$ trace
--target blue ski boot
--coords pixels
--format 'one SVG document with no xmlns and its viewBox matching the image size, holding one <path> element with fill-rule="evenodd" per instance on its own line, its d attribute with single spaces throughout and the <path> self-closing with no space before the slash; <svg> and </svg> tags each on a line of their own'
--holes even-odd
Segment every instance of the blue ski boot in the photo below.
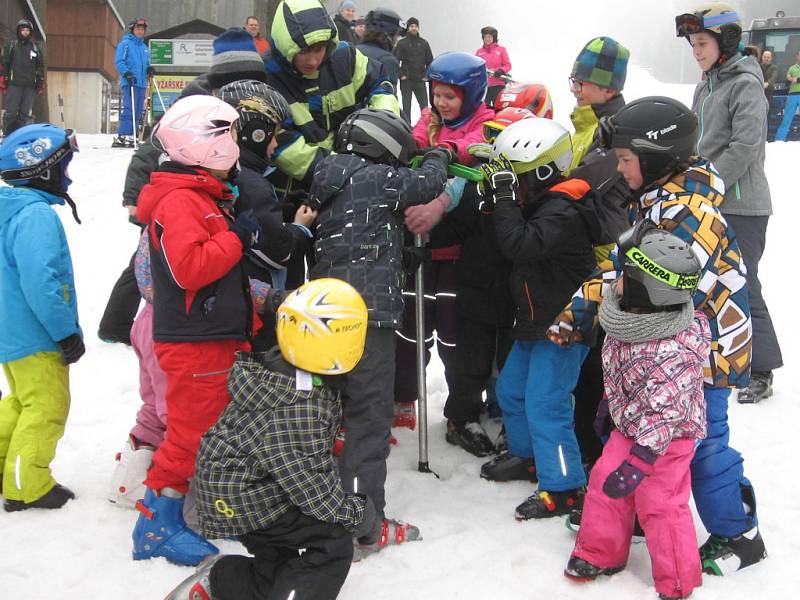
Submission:
<svg viewBox="0 0 800 600">
<path fill-rule="evenodd" d="M 141 560 L 156 557 L 163 557 L 173 563 L 189 566 L 197 566 L 205 557 L 218 554 L 219 550 L 200 535 L 187 527 L 183 517 L 184 497 L 169 497 L 165 495 L 156 496 L 155 492 L 147 488 L 144 499 L 136 502 L 136 507 L 140 514 L 133 533 L 133 560 Z M 168 494 L 172 490 L 165 490 Z"/>
</svg>

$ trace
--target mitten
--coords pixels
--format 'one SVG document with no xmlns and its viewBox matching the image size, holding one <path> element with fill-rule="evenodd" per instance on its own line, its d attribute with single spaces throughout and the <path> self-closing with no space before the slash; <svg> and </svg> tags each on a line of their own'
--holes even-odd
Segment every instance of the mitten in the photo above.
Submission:
<svg viewBox="0 0 800 600">
<path fill-rule="evenodd" d="M 406 226 L 411 233 L 422 235 L 427 234 L 443 217 L 450 203 L 450 198 L 447 194 L 443 193 L 434 199 L 426 204 L 412 206 L 405 209 L 404 213 Z"/>
<path fill-rule="evenodd" d="M 608 497 L 618 499 L 630 495 L 641 483 L 646 476 L 651 474 L 653 470 L 653 465 L 658 457 L 653 451 L 646 447 L 635 443 L 630 451 L 629 457 L 621 463 L 619 467 L 606 478 L 602 489 Z"/>
<path fill-rule="evenodd" d="M 72 364 L 78 361 L 85 352 L 85 346 L 81 336 L 77 333 L 73 333 L 73 334 L 57 342 L 63 355 L 63 360 L 66 365 Z"/>
<path fill-rule="evenodd" d="M 4 76 L 0 76 L 0 91 L 5 92 L 7 89 L 7 82 L 5 77 Z"/>
<path fill-rule="evenodd" d="M 136 79 L 130 71 L 126 71 L 123 75 L 123 77 L 129 86 L 134 86 L 136 82 Z"/>
<path fill-rule="evenodd" d="M 155 74 L 155 70 L 153 66 L 148 66 L 146 69 L 146 74 L 148 78 L 154 76 Z"/>
<path fill-rule="evenodd" d="M 404 272 L 409 276 L 415 275 L 420 265 L 427 260 L 429 256 L 429 248 L 413 246 L 403 247 L 402 258 L 402 267 Z"/>
<path fill-rule="evenodd" d="M 240 215 L 231 223 L 230 228 L 239 238 L 244 249 L 246 250 L 255 246 L 258 244 L 260 235 L 260 227 L 258 222 L 254 215 L 253 209 L 249 209 Z"/>
</svg>

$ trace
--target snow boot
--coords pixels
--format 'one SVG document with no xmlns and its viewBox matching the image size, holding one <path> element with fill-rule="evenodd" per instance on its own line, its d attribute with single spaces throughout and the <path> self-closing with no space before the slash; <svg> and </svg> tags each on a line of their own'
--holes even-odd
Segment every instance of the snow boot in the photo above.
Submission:
<svg viewBox="0 0 800 600">
<path fill-rule="evenodd" d="M 542 490 L 538 491 L 527 499 L 515 509 L 515 519 L 520 520 L 538 519 L 568 514 L 573 508 L 579 505 L 582 501 L 585 489 L 580 489 L 558 492 L 550 492 Z"/>
<path fill-rule="evenodd" d="M 25 510 L 33 508 L 50 509 L 59 509 L 69 500 L 75 498 L 75 494 L 68 488 L 60 484 L 56 483 L 54 487 L 48 492 L 38 499 L 29 503 L 19 500 L 14 500 L 6 499 L 4 502 L 4 510 L 7 512 L 13 512 Z"/>
<path fill-rule="evenodd" d="M 198 565 L 195 573 L 188 577 L 177 586 L 164 600 L 215 600 L 211 593 L 209 579 L 210 572 L 215 563 L 222 558 L 222 555 L 214 555 L 206 558 Z"/>
<path fill-rule="evenodd" d="M 772 384 L 773 382 L 773 373 L 770 371 L 761 372 L 753 371 L 751 375 L 750 381 L 747 388 L 740 390 L 737 397 L 737 401 L 742 404 L 753 404 L 757 403 L 773 394 Z"/>
<path fill-rule="evenodd" d="M 700 547 L 700 555 L 703 572 L 712 575 L 722 576 L 729 575 L 741 569 L 758 563 L 767 557 L 765 546 L 757 527 L 735 537 L 725 537 L 711 534 L 707 541 Z"/>
<path fill-rule="evenodd" d="M 398 520 L 384 518 L 377 534 L 377 538 L 373 541 L 366 537 L 359 538 L 358 540 L 354 540 L 354 553 L 353 562 L 357 562 L 372 554 L 379 552 L 388 546 L 401 544 L 411 541 L 417 541 L 421 540 L 419 529 L 415 526 Z"/>
<path fill-rule="evenodd" d="M 578 557 L 572 556 L 569 560 L 566 568 L 563 574 L 568 578 L 577 581 L 585 582 L 594 580 L 601 575 L 609 576 L 618 573 L 624 569 L 625 565 L 604 568 L 595 566 L 588 562 Z"/>
<path fill-rule="evenodd" d="M 494 445 L 479 422 L 464 422 L 458 423 L 448 419 L 446 433 L 446 441 L 452 445 L 456 445 L 461 447 L 471 454 L 477 457 L 484 457 L 494 452 Z"/>
<path fill-rule="evenodd" d="M 111 148 L 133 148 L 133 139 L 128 136 L 118 136 L 113 137 L 112 144 Z"/>
<path fill-rule="evenodd" d="M 524 458 L 518 457 L 509 453 L 505 453 L 496 457 L 482 466 L 480 476 L 485 479 L 492 481 L 503 482 L 515 480 L 519 480 L 537 482 L 535 462 L 533 458 Z"/>
<path fill-rule="evenodd" d="M 119 507 L 131 509 L 135 508 L 136 501 L 143 499 L 146 489 L 144 483 L 155 451 L 154 447 L 140 442 L 130 434 L 122 452 L 117 453 L 115 458 L 116 466 L 112 475 L 110 493 L 108 497 L 109 501 Z"/>
<path fill-rule="evenodd" d="M 416 402 L 394 402 L 394 419 L 392 427 L 403 428 L 407 428 L 413 430 L 416 428 L 417 419 L 416 408 Z"/>
<path fill-rule="evenodd" d="M 167 487 L 158 497 L 154 491 L 147 488 L 144 499 L 136 502 L 136 507 L 140 514 L 133 532 L 133 560 L 141 560 L 156 557 L 163 557 L 172 562 L 180 565 L 195 566 L 208 556 L 218 554 L 219 550 L 200 535 L 187 527 L 183 517 L 184 497 L 168 497 L 163 492 L 171 492 Z"/>
<path fill-rule="evenodd" d="M 565 523 L 568 530 L 577 533 L 580 528 L 582 516 L 582 507 L 571 509 L 568 515 Z M 632 535 L 632 543 L 641 543 L 645 541 L 645 535 L 639 522 L 638 516 L 636 517 L 634 523 L 634 527 Z"/>
</svg>

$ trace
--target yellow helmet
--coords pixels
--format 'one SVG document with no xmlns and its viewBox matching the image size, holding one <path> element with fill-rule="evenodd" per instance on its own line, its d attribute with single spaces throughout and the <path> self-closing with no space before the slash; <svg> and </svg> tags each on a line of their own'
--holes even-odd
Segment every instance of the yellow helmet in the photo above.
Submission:
<svg viewBox="0 0 800 600">
<path fill-rule="evenodd" d="M 312 373 L 331 375 L 347 373 L 355 367 L 362 357 L 366 338 L 368 316 L 366 304 L 358 292 L 346 282 L 335 278 L 323 278 L 308 282 L 290 294 L 277 310 L 277 337 L 280 350 L 285 360 L 296 367 Z"/>
</svg>

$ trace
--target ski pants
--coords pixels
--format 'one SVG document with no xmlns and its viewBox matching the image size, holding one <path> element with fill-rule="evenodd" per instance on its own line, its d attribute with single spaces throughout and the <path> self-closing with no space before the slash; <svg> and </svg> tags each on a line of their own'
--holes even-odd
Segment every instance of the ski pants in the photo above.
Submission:
<svg viewBox="0 0 800 600">
<path fill-rule="evenodd" d="M 787 96 L 784 108 L 784 115 L 776 133 L 775 141 L 786 141 L 792 122 L 797 111 L 800 106 L 800 93 L 794 93 Z M 729 217 L 726 214 L 726 219 Z"/>
<path fill-rule="evenodd" d="M 158 493 L 167 486 L 185 495 L 189 487 L 189 480 L 194 475 L 196 457 L 202 436 L 215 422 L 230 400 L 227 384 L 228 375 L 234 361 L 236 352 L 249 349 L 246 342 L 235 340 L 186 343 L 171 343 L 155 342 L 155 349 L 158 360 L 167 377 L 166 399 L 168 415 L 166 434 L 163 441 L 155 453 L 144 485 Z"/>
<path fill-rule="evenodd" d="M 461 325 L 458 332 L 456 351 L 456 363 L 459 370 L 453 393 L 449 395 L 444 408 L 444 417 L 457 422 L 474 422 L 479 420 L 483 401 L 483 393 L 490 384 L 495 362 L 501 371 L 511 348 L 512 341 L 510 336 L 511 328 L 484 323 L 462 317 L 460 321 Z"/>
<path fill-rule="evenodd" d="M 49 492 L 57 484 L 51 473 L 50 464 L 54 458 L 57 444 L 63 435 L 70 406 L 69 369 L 63 362 L 61 352 L 38 352 L 17 360 L 3 364 L 3 370 L 11 392 L 0 399 L 0 467 L 3 478 L 2 496 L 8 500 L 18 500 L 28 503 L 34 502 Z"/>
<path fill-rule="evenodd" d="M 35 95 L 35 88 L 10 84 L 4 94 L 4 100 L 3 107 L 5 111 L 3 126 L 3 132 L 6 137 L 15 130 L 27 124 L 31 111 Z"/>
<path fill-rule="evenodd" d="M 157 447 L 161 444 L 166 430 L 167 416 L 167 403 L 166 399 L 167 381 L 166 375 L 159 365 L 155 352 L 152 329 L 153 325 L 153 307 L 151 303 L 145 303 L 144 307 L 135 320 L 131 329 L 131 344 L 139 362 L 139 387 L 142 404 L 136 416 L 136 423 L 130 433 L 141 442 Z"/>
<path fill-rule="evenodd" d="M 759 264 L 765 249 L 769 216 L 745 216 L 724 214 L 725 219 L 735 232 L 736 238 L 747 269 L 748 299 L 753 329 L 752 336 L 752 355 L 751 370 L 757 372 L 771 371 L 783 365 L 782 354 L 768 308 L 762 294 L 762 288 L 759 278 Z"/>
<path fill-rule="evenodd" d="M 449 392 L 448 399 L 455 389 L 459 372 L 456 353 L 456 341 L 460 325 L 456 303 L 457 278 L 455 261 L 430 261 L 424 263 L 425 325 L 426 366 L 430 359 L 430 349 L 436 339 L 438 354 L 444 365 L 445 377 Z M 403 327 L 396 332 L 398 337 L 395 382 L 395 402 L 414 402 L 417 398 L 416 331 L 415 295 L 413 287 L 403 292 L 404 300 Z"/>
<path fill-rule="evenodd" d="M 707 417 L 707 437 L 700 442 L 691 465 L 692 492 L 699 515 L 706 529 L 710 533 L 726 537 L 735 537 L 757 526 L 755 494 L 752 485 L 744 475 L 742 455 L 728 445 L 730 434 L 727 419 L 727 413 L 730 388 L 704 387 Z"/>
<path fill-rule="evenodd" d="M 496 390 L 508 438 L 509 454 L 525 458 L 535 458 L 540 490 L 552 492 L 574 490 L 585 485 L 586 479 L 574 430 L 574 413 L 571 393 L 574 388 L 583 362 L 590 349 L 580 343 L 564 349 L 547 340 L 525 341 L 515 341 L 497 382 Z"/>
<path fill-rule="evenodd" d="M 415 96 L 421 111 L 428 107 L 428 85 L 425 81 L 421 80 L 401 79 L 399 83 L 402 98 L 403 112 L 407 119 L 411 121 L 412 94 Z"/>
<path fill-rule="evenodd" d="M 130 344 L 131 328 L 140 305 L 141 298 L 135 277 L 134 265 L 136 252 L 134 253 L 129 264 L 121 273 L 112 290 L 98 328 L 98 337 Z"/>
<path fill-rule="evenodd" d="M 602 489 L 604 481 L 628 456 L 635 441 L 614 430 L 611 435 L 591 473 L 588 490 L 584 503 L 580 528 L 572 555 L 580 558 L 597 567 L 607 568 L 623 566 L 627 563 L 636 515 L 643 529 L 652 564 L 652 571 L 656 592 L 669 597 L 684 597 L 701 584 L 701 569 L 694 523 L 689 505 L 690 487 L 689 465 L 693 455 L 695 441 L 691 439 L 673 439 L 665 454 L 656 460 L 653 471 L 629 496 L 617 499 L 609 498 Z"/>
<path fill-rule="evenodd" d="M 603 445 L 595 430 L 594 424 L 599 406 L 605 392 L 602 363 L 602 348 L 605 335 L 602 329 L 598 327 L 598 336 L 596 344 L 590 350 L 582 365 L 578 382 L 573 392 L 575 399 L 575 430 L 583 462 L 592 465 L 602 453 Z"/>
<path fill-rule="evenodd" d="M 369 326 L 367 330 L 365 349 L 362 358 L 355 368 L 343 377 L 343 385 L 338 386 L 342 393 L 343 425 L 346 429 L 346 442 L 339 458 L 338 466 L 343 488 L 346 492 L 354 492 L 354 479 L 358 477 L 358 492 L 364 494 L 372 499 L 376 509 L 378 522 L 383 520 L 385 503 L 385 483 L 387 470 L 386 463 L 390 450 L 391 427 L 394 414 L 392 386 L 386 384 L 394 378 L 396 337 L 394 329 L 380 328 Z"/>
<path fill-rule="evenodd" d="M 132 86 L 123 85 L 120 92 L 122 103 L 122 109 L 119 120 L 118 131 L 118 136 L 135 136 L 139 132 L 134 132 L 133 116 L 135 111 L 137 128 L 141 127 L 141 120 L 143 116 L 143 111 L 146 89 L 145 87 Z M 132 95 L 131 90 L 133 90 L 133 99 L 135 106 L 131 107 Z"/>
<path fill-rule="evenodd" d="M 329 600 L 336 598 L 349 572 L 353 555 L 352 533 L 340 525 L 322 522 L 293 509 L 281 517 L 269 527 L 240 536 L 240 541 L 253 556 L 223 556 L 211 569 L 209 579 L 212 597 L 219 600 Z"/>
</svg>

